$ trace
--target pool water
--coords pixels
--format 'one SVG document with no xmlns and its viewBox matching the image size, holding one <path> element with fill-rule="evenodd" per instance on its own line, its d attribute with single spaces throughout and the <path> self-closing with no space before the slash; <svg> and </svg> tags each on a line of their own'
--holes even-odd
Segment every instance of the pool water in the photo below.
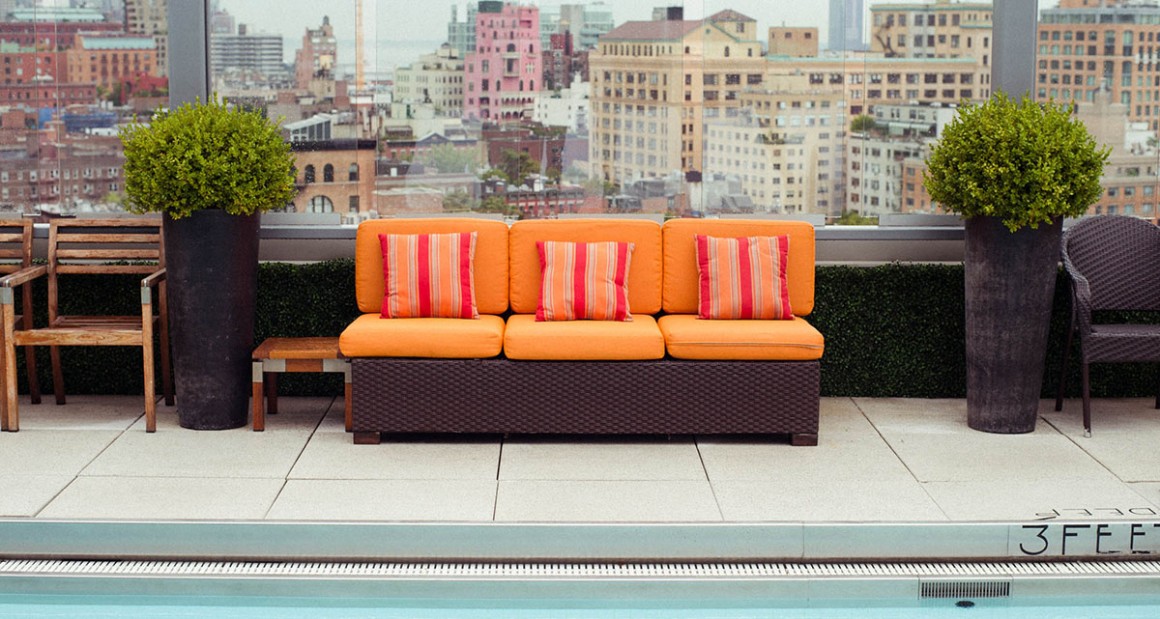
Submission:
<svg viewBox="0 0 1160 619">
<path fill-rule="evenodd" d="M 424 600 L 231 597 L 165 597 L 0 595 L 0 619 L 72 618 L 135 618 L 317 619 L 491 619 L 917 619 L 1155 619 L 1160 617 L 1160 597 L 1091 599 L 1079 598 L 1035 600 L 1029 603 L 1010 600 L 949 600 L 925 601 L 916 607 L 911 599 L 896 606 L 885 605 L 882 600 L 864 601 L 846 600 L 839 606 L 811 608 L 782 608 L 774 600 L 769 607 L 721 607 L 713 600 L 673 607 L 590 601 L 545 604 L 518 600 L 440 603 Z"/>
</svg>

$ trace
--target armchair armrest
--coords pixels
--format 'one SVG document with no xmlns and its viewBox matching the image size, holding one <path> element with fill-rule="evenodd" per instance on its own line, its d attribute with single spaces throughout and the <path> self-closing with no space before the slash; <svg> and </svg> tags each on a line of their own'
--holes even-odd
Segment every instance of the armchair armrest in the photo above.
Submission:
<svg viewBox="0 0 1160 619">
<path fill-rule="evenodd" d="M 1090 284 L 1087 279 L 1077 273 L 1071 273 L 1072 305 L 1076 325 L 1081 334 L 1091 333 L 1092 321 L 1092 305 Z"/>
<path fill-rule="evenodd" d="M 5 304 L 10 305 L 14 303 L 13 288 L 29 283 L 33 279 L 47 274 L 47 266 L 42 265 L 22 269 L 0 279 L 0 304 Z"/>
<path fill-rule="evenodd" d="M 166 269 L 161 269 L 146 277 L 141 282 L 141 300 L 142 304 L 147 306 L 152 305 L 152 289 L 162 283 L 166 280 Z"/>
</svg>

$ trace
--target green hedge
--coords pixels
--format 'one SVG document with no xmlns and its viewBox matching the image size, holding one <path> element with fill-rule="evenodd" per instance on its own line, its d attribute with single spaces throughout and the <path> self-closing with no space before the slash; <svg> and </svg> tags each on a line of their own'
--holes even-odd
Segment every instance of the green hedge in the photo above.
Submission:
<svg viewBox="0 0 1160 619">
<path fill-rule="evenodd" d="M 809 319 L 826 337 L 826 350 L 822 363 L 822 395 L 829 396 L 956 398 L 965 396 L 963 300 L 963 270 L 961 265 L 891 265 L 873 267 L 827 266 L 817 268 L 816 307 Z M 260 266 L 255 341 L 274 336 L 336 336 L 358 313 L 354 298 L 353 260 L 343 259 L 311 264 L 268 263 Z M 140 352 L 130 348 L 69 348 L 62 349 L 66 387 L 69 394 L 98 393 L 141 394 Z M 137 277 L 104 278 L 76 276 L 62 280 L 63 312 L 108 314 L 137 312 Z M 1149 364 L 1101 364 L 1092 368 L 1093 395 L 1100 397 L 1148 396 L 1156 393 L 1157 369 Z M 1063 274 L 1059 276 L 1043 391 L 1045 397 L 1053 397 L 1070 309 Z M 339 395 L 343 391 L 340 375 L 289 374 L 280 379 L 280 392 L 289 395 Z M 1068 395 L 1075 398 L 1079 391 L 1078 355 L 1073 353 L 1069 366 Z M 52 390 L 47 349 L 38 349 L 42 389 Z M 45 292 L 42 282 L 35 292 L 38 311 L 43 314 Z"/>
</svg>

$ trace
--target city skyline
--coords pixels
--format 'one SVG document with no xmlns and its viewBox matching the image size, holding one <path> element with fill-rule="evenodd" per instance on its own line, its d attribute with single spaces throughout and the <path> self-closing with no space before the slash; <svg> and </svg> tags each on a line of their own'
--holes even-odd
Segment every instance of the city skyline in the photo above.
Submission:
<svg viewBox="0 0 1160 619">
<path fill-rule="evenodd" d="M 469 2 L 454 0 L 432 3 L 431 10 L 409 15 L 404 19 L 396 19 L 392 9 L 399 3 L 365 0 L 366 40 L 376 42 L 367 46 L 368 70 L 374 73 L 388 72 L 434 50 L 440 43 L 445 42 L 452 5 L 458 5 L 459 20 L 465 19 Z M 286 61 L 292 63 L 293 53 L 307 29 L 318 27 L 324 17 L 329 17 L 339 41 L 341 66 L 353 65 L 355 1 L 323 4 L 307 0 L 287 0 L 280 5 L 287 9 L 271 13 L 269 4 L 260 0 L 219 0 L 219 6 L 234 16 L 237 24 L 246 24 L 252 32 L 280 34 L 284 37 Z M 611 8 L 617 25 L 630 21 L 651 20 L 653 8 L 661 6 L 683 6 L 687 19 L 697 19 L 730 8 L 753 17 L 762 29 L 774 26 L 817 27 L 823 43 L 827 44 L 829 3 L 810 0 L 699 0 L 684 2 L 678 0 L 604 0 L 604 4 Z M 564 4 L 596 4 L 596 1 L 533 0 L 525 3 L 541 7 L 554 7 Z M 1059 0 L 1037 0 L 1039 9 L 1056 7 Z M 888 3 L 892 0 L 866 0 L 866 7 Z M 867 19 L 864 28 L 870 28 Z"/>
</svg>

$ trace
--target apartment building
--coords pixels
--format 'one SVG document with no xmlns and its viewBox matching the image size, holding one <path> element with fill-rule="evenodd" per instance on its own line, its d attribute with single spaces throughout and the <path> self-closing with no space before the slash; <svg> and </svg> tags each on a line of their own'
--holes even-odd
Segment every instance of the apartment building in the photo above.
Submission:
<svg viewBox="0 0 1160 619">
<path fill-rule="evenodd" d="M 307 28 L 295 57 L 295 80 L 298 89 L 314 91 L 322 98 L 333 98 L 333 85 L 337 63 L 337 40 L 328 16 L 324 16 L 322 24 L 317 28 Z M 322 86 L 319 93 L 319 83 L 329 84 L 329 88 Z"/>
<path fill-rule="evenodd" d="M 669 11 L 663 20 L 626 22 L 603 37 L 589 58 L 591 83 L 590 162 L 593 175 L 621 185 L 642 178 L 662 178 L 677 170 L 684 174 L 704 172 L 703 147 L 704 122 L 722 115 L 724 110 L 739 108 L 742 91 L 762 84 L 765 61 L 761 42 L 756 39 L 756 21 L 730 9 L 701 20 L 684 20 L 679 11 Z"/>
<path fill-rule="evenodd" d="M 578 82 L 571 88 L 566 88 L 553 92 L 542 92 L 538 95 L 533 116 L 534 121 L 548 127 L 565 127 L 569 134 L 580 135 L 587 135 L 589 130 L 590 103 L 589 98 L 589 85 L 585 82 Z"/>
<path fill-rule="evenodd" d="M 135 36 L 115 36 L 97 37 L 82 35 L 77 37 L 76 46 L 66 52 L 68 80 L 72 82 L 90 84 L 110 92 L 120 83 L 133 80 L 141 76 L 158 76 L 156 43 L 153 37 Z"/>
<path fill-rule="evenodd" d="M 247 24 L 239 24 L 236 32 L 215 34 L 210 40 L 210 60 L 211 70 L 216 79 L 229 74 L 240 76 L 240 81 L 254 83 L 267 83 L 274 79 L 280 79 L 285 76 L 286 70 L 283 60 L 283 41 L 280 35 L 251 32 Z"/>
<path fill-rule="evenodd" d="M 740 96 L 740 110 L 706 121 L 704 153 L 707 173 L 739 180 L 742 194 L 751 198 L 756 212 L 841 214 L 844 201 L 845 165 L 844 146 L 848 121 L 840 88 L 811 86 L 805 76 L 768 82 L 763 88 L 746 89 Z"/>
<path fill-rule="evenodd" d="M 961 2 L 949 0 L 936 0 L 932 3 L 895 3 L 872 5 L 870 9 L 871 17 L 871 39 L 870 50 L 891 57 L 926 58 L 949 58 L 972 57 L 983 67 L 990 67 L 992 48 L 992 4 L 988 2 Z"/>
<path fill-rule="evenodd" d="M 1113 100 L 1127 106 L 1128 118 L 1133 122 L 1146 122 L 1152 131 L 1160 130 L 1160 81 L 1156 78 L 1160 70 L 1160 4 L 1142 0 L 1060 0 L 1059 8 L 1042 10 L 1038 34 L 1038 67 L 1036 93 L 1037 99 L 1094 102 L 1103 88 L 1109 89 Z"/>
<path fill-rule="evenodd" d="M 465 117 L 488 121 L 518 120 L 531 115 L 535 101 L 535 94 L 542 88 L 542 46 L 540 36 L 540 16 L 538 7 L 495 1 L 480 1 L 476 17 L 476 48 L 466 56 L 465 93 Z"/>
<path fill-rule="evenodd" d="M 829 0 L 829 12 L 828 49 L 841 52 L 865 50 L 863 27 L 865 11 L 865 0 Z"/>
<path fill-rule="evenodd" d="M 843 89 L 847 110 L 851 117 L 866 113 L 880 105 L 901 105 L 913 103 L 940 103 L 946 105 L 954 104 L 964 100 L 981 100 L 990 97 L 990 70 L 982 71 L 974 59 L 966 57 L 952 58 L 920 58 L 890 57 L 867 55 L 855 60 L 830 56 L 814 57 L 770 56 L 764 67 L 765 79 L 770 80 L 806 73 L 812 86 L 838 87 Z"/>
<path fill-rule="evenodd" d="M 168 41 L 168 27 L 167 10 L 168 0 L 124 0 L 124 12 L 125 34 L 153 36 L 156 46 L 158 71 L 159 75 L 168 75 L 167 53 Z"/>
<path fill-rule="evenodd" d="M 429 104 L 434 106 L 436 115 L 449 118 L 462 118 L 464 107 L 464 77 L 465 61 L 456 48 L 448 44 L 444 44 L 435 52 L 421 56 L 416 63 L 395 70 L 394 100 L 402 103 Z"/>
</svg>

